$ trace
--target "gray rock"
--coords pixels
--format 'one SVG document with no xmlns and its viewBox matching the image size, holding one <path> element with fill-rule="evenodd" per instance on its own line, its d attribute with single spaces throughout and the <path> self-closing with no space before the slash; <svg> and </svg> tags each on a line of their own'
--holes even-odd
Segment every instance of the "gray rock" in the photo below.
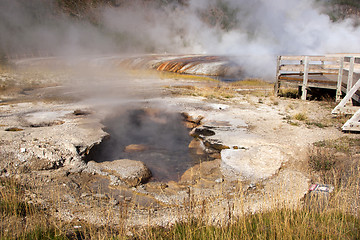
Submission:
<svg viewBox="0 0 360 240">
<path fill-rule="evenodd" d="M 143 162 L 139 161 L 132 160 L 126 159 L 116 160 L 107 162 L 97 163 L 92 161 L 88 163 L 88 167 L 86 171 L 103 175 L 109 175 L 109 176 L 113 183 L 113 185 L 119 185 L 120 183 L 116 180 L 117 178 L 121 181 L 126 183 L 130 187 L 138 186 L 139 184 L 144 183 L 150 179 L 151 175 L 150 171 Z"/>
<path fill-rule="evenodd" d="M 261 145 L 247 149 L 226 149 L 221 152 L 222 163 L 221 164 L 221 170 L 224 176 L 232 177 L 237 176 L 241 178 L 239 179 L 246 180 L 257 181 L 268 178 L 275 174 L 280 168 L 282 163 L 287 160 L 285 156 L 279 147 L 274 146 L 270 145 Z"/>
</svg>

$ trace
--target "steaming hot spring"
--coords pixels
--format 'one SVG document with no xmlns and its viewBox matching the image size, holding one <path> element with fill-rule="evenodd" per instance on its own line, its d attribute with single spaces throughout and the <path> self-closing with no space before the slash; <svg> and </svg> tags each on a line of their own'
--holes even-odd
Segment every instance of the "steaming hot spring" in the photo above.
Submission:
<svg viewBox="0 0 360 240">
<path fill-rule="evenodd" d="M 151 181 L 168 181 L 172 180 L 177 181 L 186 170 L 202 161 L 214 159 L 207 155 L 201 147 L 202 142 L 198 133 L 190 133 L 191 129 L 201 125 L 201 119 L 192 119 L 187 113 L 171 113 L 163 110 L 151 108 L 144 109 L 131 109 L 107 118 L 103 123 L 105 126 L 105 131 L 110 135 L 99 144 L 93 147 L 85 158 L 88 161 L 93 160 L 99 163 L 119 159 L 130 159 L 143 162 L 150 170 L 152 174 Z"/>
</svg>

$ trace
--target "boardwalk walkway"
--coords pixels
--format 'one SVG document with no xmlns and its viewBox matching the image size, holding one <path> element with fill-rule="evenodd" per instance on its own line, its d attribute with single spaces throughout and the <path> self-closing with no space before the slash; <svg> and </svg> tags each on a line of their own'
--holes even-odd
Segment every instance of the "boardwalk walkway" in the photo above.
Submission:
<svg viewBox="0 0 360 240">
<path fill-rule="evenodd" d="M 275 89 L 275 94 L 277 96 L 281 87 L 298 87 L 301 94 L 301 99 L 306 100 L 307 98 L 307 93 L 309 89 L 332 89 L 336 91 L 336 102 L 339 102 L 338 106 L 331 112 L 334 114 L 355 114 L 343 127 L 343 130 L 360 131 L 360 108 L 352 105 L 353 101 L 360 102 L 360 55 L 337 54 L 335 55 L 313 56 L 279 56 L 277 62 L 277 67 Z"/>
</svg>

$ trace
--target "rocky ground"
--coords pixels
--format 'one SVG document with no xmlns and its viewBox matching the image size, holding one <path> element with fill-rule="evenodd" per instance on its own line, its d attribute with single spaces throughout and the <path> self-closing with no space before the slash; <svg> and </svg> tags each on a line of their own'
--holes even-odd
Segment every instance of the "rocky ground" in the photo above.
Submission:
<svg viewBox="0 0 360 240">
<path fill-rule="evenodd" d="M 30 187 L 26 195 L 27 199 L 44 209 L 53 216 L 66 221 L 85 221 L 102 225 L 116 225 L 123 224 L 130 226 L 167 225 L 190 216 L 201 216 L 213 223 L 226 221 L 231 216 L 267 209 L 282 204 L 293 206 L 300 204 L 312 181 L 308 168 L 307 158 L 310 145 L 321 140 L 335 139 L 348 135 L 340 131 L 341 121 L 331 116 L 332 103 L 272 97 L 272 85 L 233 85 L 197 78 L 161 77 L 152 73 L 141 74 L 112 68 L 83 66 L 60 68 L 53 66 L 45 69 L 43 65 L 26 66 L 19 64 L 16 70 L 3 71 L 0 75 L 0 177 L 13 178 Z M 153 121 L 161 124 L 170 120 L 162 117 L 161 112 L 181 113 L 183 124 L 191 137 L 188 147 L 200 161 L 171 181 L 154 181 L 147 166 L 136 159 L 115 159 L 111 161 L 95 161 L 89 157 L 92 150 L 103 141 L 110 137 L 103 122 L 115 114 L 122 114 L 130 109 L 139 109 Z M 125 147 L 126 152 L 141 152 L 146 155 L 151 147 L 134 143 Z M 130 130 L 140 132 L 140 128 L 134 127 Z"/>
</svg>

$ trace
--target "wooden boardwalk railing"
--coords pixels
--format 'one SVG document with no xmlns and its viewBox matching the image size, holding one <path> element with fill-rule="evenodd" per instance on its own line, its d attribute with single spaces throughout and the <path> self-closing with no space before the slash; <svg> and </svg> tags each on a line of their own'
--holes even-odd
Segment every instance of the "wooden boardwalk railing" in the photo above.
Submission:
<svg viewBox="0 0 360 240">
<path fill-rule="evenodd" d="M 353 78 L 356 77 L 360 77 L 360 56 L 335 56 L 279 56 L 278 59 L 275 89 L 276 96 L 282 84 L 293 86 L 297 86 L 301 88 L 302 95 L 301 98 L 306 101 L 307 93 L 308 88 L 319 88 L 332 89 L 336 90 L 336 101 L 340 101 L 342 93 L 343 92 L 347 93 L 354 83 Z M 354 97 L 355 101 L 360 101 L 360 94 L 356 94 Z"/>
<path fill-rule="evenodd" d="M 282 85 L 297 87 L 302 91 L 301 99 L 306 101 L 307 95 L 307 91 L 312 88 L 332 89 L 336 90 L 336 102 L 340 102 L 332 112 L 334 114 L 355 114 L 343 127 L 342 130 L 360 131 L 360 108 L 358 107 L 352 106 L 352 99 L 359 103 L 360 99 L 360 55 L 339 55 L 311 56 L 279 56 L 277 62 L 277 67 L 275 89 L 275 95 L 277 95 Z M 343 93 L 346 93 L 345 97 L 341 100 Z"/>
</svg>

